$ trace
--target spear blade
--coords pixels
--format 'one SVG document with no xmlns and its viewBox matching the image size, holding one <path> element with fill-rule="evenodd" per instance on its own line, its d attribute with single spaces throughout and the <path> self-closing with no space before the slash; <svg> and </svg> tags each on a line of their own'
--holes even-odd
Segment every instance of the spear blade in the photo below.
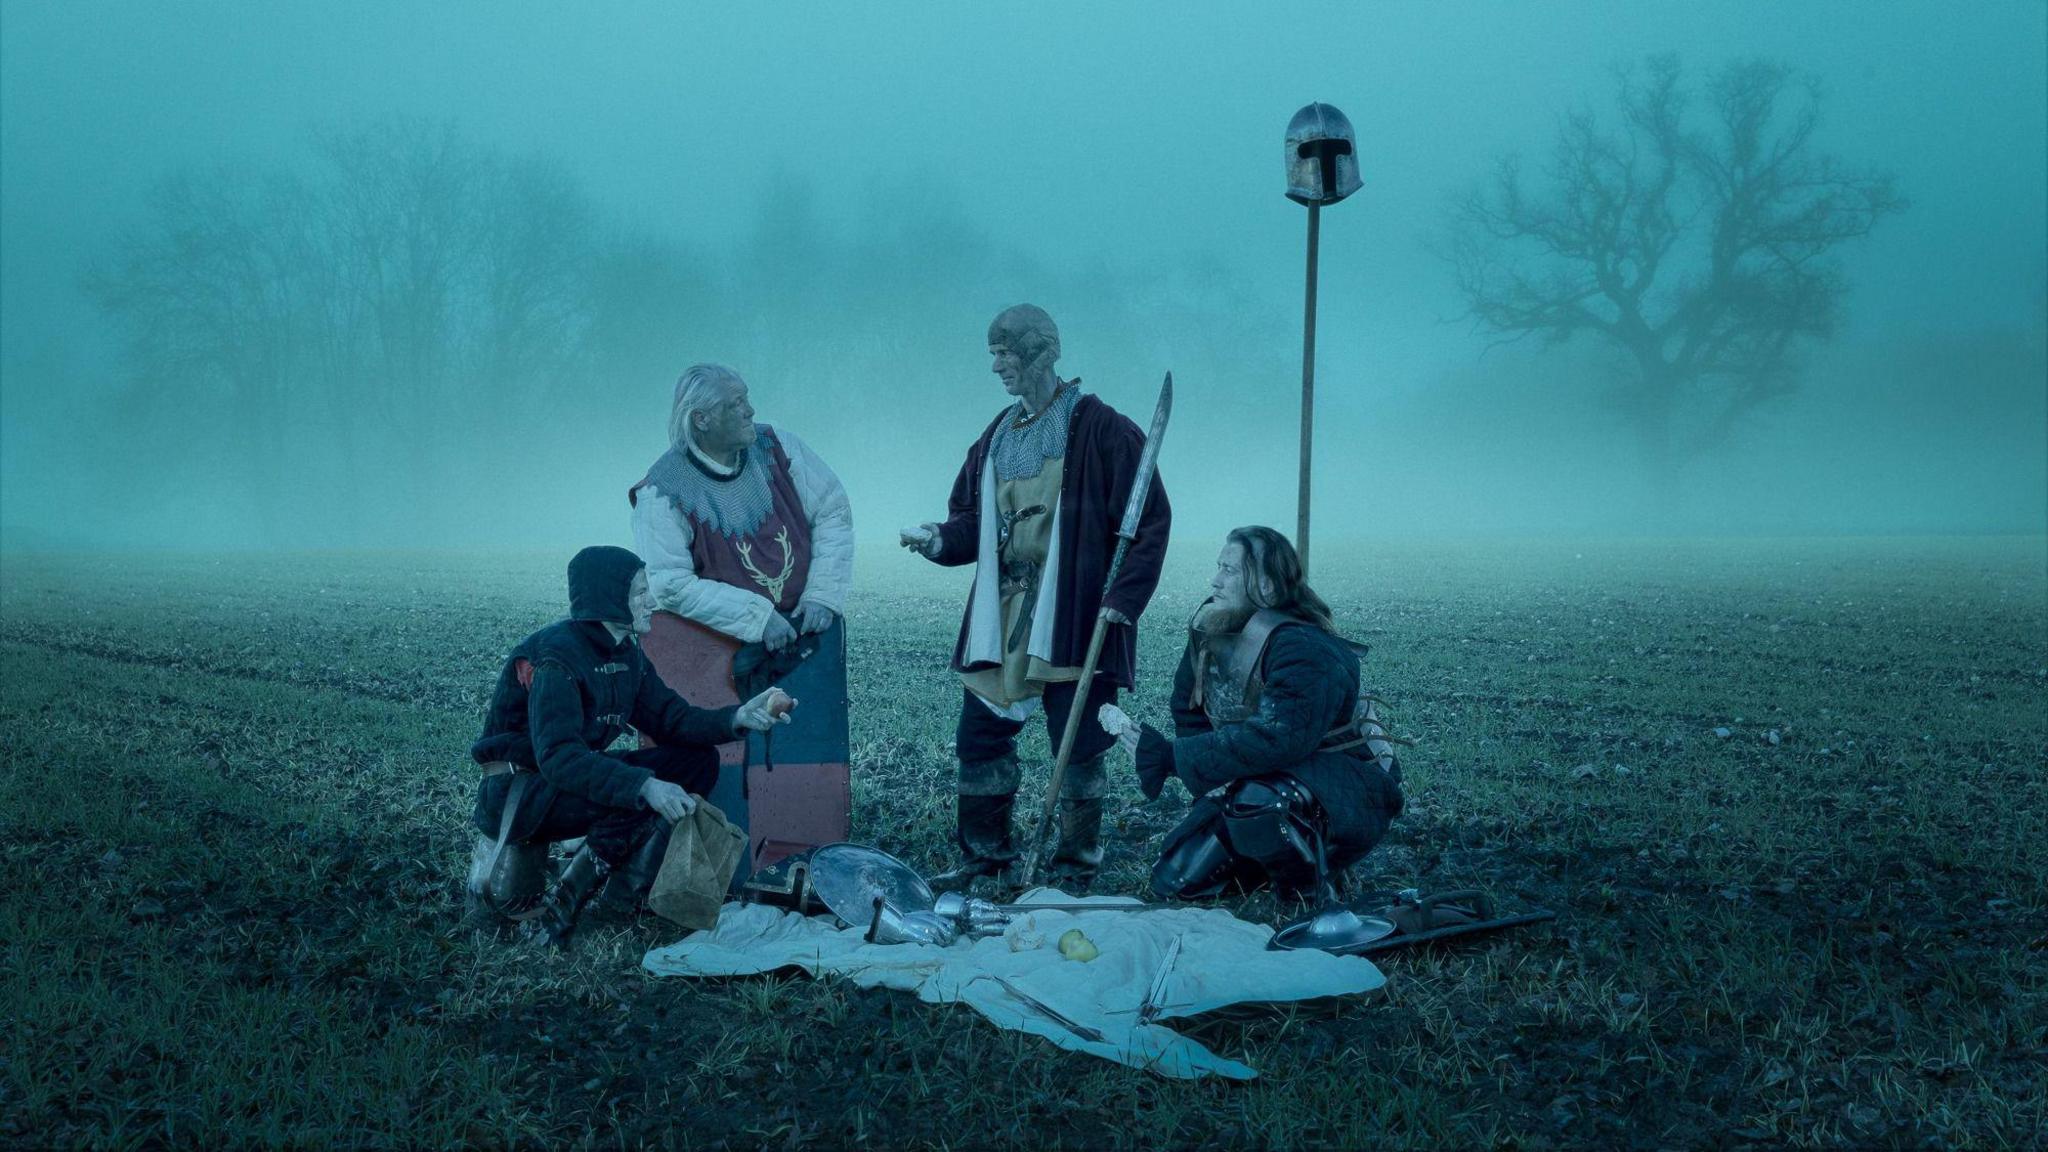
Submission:
<svg viewBox="0 0 2048 1152">
<path fill-rule="evenodd" d="M 1136 471 L 1130 497 L 1116 535 L 1126 542 L 1135 539 L 1140 518 L 1156 472 L 1157 458 L 1171 414 L 1173 395 L 1172 373 L 1167 371 Z"/>
</svg>

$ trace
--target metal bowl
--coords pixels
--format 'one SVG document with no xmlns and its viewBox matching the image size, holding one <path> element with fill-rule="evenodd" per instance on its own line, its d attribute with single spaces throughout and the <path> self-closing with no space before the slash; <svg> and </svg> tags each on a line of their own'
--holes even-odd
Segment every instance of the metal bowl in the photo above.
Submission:
<svg viewBox="0 0 2048 1152">
<path fill-rule="evenodd" d="M 1347 908 L 1331 906 L 1312 916 L 1285 926 L 1278 930 L 1268 943 L 1268 950 L 1314 949 L 1339 954 L 1345 954 L 1392 934 L 1397 928 L 1391 921 L 1377 916 L 1361 916 Z"/>
</svg>

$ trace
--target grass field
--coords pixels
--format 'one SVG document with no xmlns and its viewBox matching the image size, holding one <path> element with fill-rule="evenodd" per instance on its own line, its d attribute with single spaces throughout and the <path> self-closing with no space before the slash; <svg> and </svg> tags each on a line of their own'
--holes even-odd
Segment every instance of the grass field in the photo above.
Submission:
<svg viewBox="0 0 2048 1152">
<path fill-rule="evenodd" d="M 1388 956 L 1386 992 L 1365 1001 L 1199 1025 L 1203 1041 L 1262 1070 L 1250 1085 L 1169 1082 L 996 1030 L 969 1012 L 812 980 L 652 981 L 636 965 L 662 926 L 591 930 L 567 957 L 465 931 L 461 893 L 475 775 L 464 754 L 504 649 L 560 610 L 562 559 L 387 555 L 5 558 L 0 593 L 0 1144 L 139 1144 L 984 1146 L 1715 1147 L 1730 1145 L 2037 1147 L 2048 1141 L 2048 574 L 2043 540 L 1924 540 L 1415 544 L 1366 555 L 1319 547 L 1317 570 L 1347 632 L 1374 645 L 1367 675 L 1419 746 L 1405 759 L 1410 809 L 1354 878 L 1367 888 L 1485 886 L 1505 905 L 1555 908 L 1557 923 L 1455 949 Z M 944 668 L 966 578 L 870 549 L 850 610 L 857 837 L 928 867 L 947 857 L 954 687 Z M 1167 583 L 1144 621 L 1138 711 L 1157 719 L 1185 620 L 1214 548 L 1177 542 Z M 1116 779 L 1105 890 L 1135 891 L 1185 795 L 1143 805 L 1127 770 Z M 1048 760 L 1039 734 L 1026 744 L 1028 794 Z"/>
</svg>

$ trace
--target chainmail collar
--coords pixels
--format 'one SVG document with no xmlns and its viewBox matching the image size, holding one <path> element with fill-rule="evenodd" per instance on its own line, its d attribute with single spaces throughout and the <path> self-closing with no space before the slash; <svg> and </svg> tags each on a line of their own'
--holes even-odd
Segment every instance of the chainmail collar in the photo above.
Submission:
<svg viewBox="0 0 2048 1152">
<path fill-rule="evenodd" d="M 1000 419 L 990 445 L 990 455 L 997 481 L 1008 482 L 1040 475 L 1047 460 L 1065 457 L 1072 415 L 1081 394 L 1080 381 L 1076 379 L 1062 384 L 1055 396 L 1043 411 L 1033 417 L 1026 411 L 1021 400 L 1011 406 Z"/>
<path fill-rule="evenodd" d="M 648 472 L 648 482 L 686 516 L 705 525 L 731 540 L 752 535 L 772 511 L 773 499 L 768 472 L 773 456 L 767 425 L 757 423 L 755 443 L 743 453 L 738 471 L 728 477 L 715 476 L 685 450 L 670 447 Z"/>
</svg>

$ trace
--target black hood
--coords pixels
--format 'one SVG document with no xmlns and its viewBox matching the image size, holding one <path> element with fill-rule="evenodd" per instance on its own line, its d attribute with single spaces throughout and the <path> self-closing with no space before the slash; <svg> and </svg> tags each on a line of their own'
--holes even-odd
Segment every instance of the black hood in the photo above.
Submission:
<svg viewBox="0 0 2048 1152">
<path fill-rule="evenodd" d="M 579 551 L 568 564 L 570 615 L 572 620 L 607 622 L 626 626 L 632 623 L 629 595 L 633 578 L 645 565 L 631 550 L 612 546 L 592 546 Z"/>
</svg>

